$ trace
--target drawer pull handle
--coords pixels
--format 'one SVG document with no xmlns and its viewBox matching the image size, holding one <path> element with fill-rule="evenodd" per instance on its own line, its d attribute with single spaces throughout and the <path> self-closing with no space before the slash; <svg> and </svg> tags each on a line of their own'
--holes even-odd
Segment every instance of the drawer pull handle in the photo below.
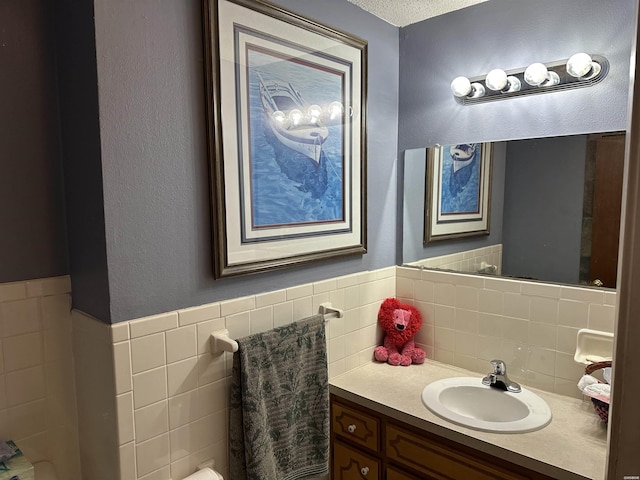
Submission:
<svg viewBox="0 0 640 480">
<path fill-rule="evenodd" d="M 347 429 L 349 433 L 354 433 L 356 430 L 356 425 L 352 424 L 348 425 Z"/>
<path fill-rule="evenodd" d="M 367 475 L 369 472 L 369 467 L 364 466 L 366 467 L 361 468 L 361 472 L 362 476 L 367 476 Z"/>
</svg>

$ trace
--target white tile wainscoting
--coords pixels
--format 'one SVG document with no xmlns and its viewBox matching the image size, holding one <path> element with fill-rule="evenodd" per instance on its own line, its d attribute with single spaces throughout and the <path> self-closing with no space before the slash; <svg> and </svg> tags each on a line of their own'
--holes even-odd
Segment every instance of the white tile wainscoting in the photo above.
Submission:
<svg viewBox="0 0 640 480">
<path fill-rule="evenodd" d="M 616 293 L 609 291 L 398 267 L 389 267 L 275 291 L 183 309 L 112 325 L 106 324 L 75 310 L 69 316 L 70 296 L 69 277 L 0 284 L 0 309 L 2 348 L 0 359 L 0 433 L 18 439 L 36 459 L 53 459 L 62 480 L 114 480 L 176 480 L 192 472 L 201 461 L 213 458 L 222 474 L 227 471 L 227 394 L 232 355 L 215 355 L 210 352 L 209 333 L 226 327 L 234 339 L 262 331 L 317 313 L 320 303 L 327 302 L 345 310 L 345 317 L 328 321 L 329 378 L 372 361 L 372 349 L 383 337 L 375 319 L 383 298 L 397 295 L 401 300 L 415 305 L 424 315 L 424 325 L 416 339 L 430 358 L 484 374 L 491 359 L 498 356 L 508 363 L 510 374 L 526 385 L 578 397 L 575 384 L 583 369 L 572 361 L 578 328 L 614 331 Z M 75 367 L 76 399 L 72 373 Z M 82 476 L 77 474 L 81 458 Z M 73 357 L 70 349 L 73 329 Z"/>
<path fill-rule="evenodd" d="M 344 318 L 331 318 L 327 325 L 328 358 L 330 378 L 371 361 L 373 348 L 380 340 L 377 325 L 377 313 L 382 300 L 395 294 L 395 266 L 380 270 L 360 273 L 271 292 L 174 311 L 108 326 L 78 311 L 73 312 L 78 373 L 81 438 L 90 445 L 82 459 L 83 473 L 92 480 L 113 479 L 112 475 L 99 474 L 119 464 L 120 480 L 156 480 L 179 479 L 193 472 L 199 463 L 212 458 L 223 475 L 227 474 L 227 399 L 232 357 L 229 353 L 211 354 L 209 338 L 211 332 L 226 328 L 233 339 L 271 329 L 317 313 L 321 303 L 328 302 L 345 311 Z M 104 369 L 113 371 L 111 385 L 109 375 L 99 374 Z M 103 449 L 98 457 L 91 452 L 97 447 Z M 115 428 L 105 424 L 117 417 Z"/>
<path fill-rule="evenodd" d="M 71 347 L 71 289 L 69 276 L 58 277 L 0 284 L 0 440 L 13 439 L 32 463 L 48 459 L 53 463 L 61 480 L 76 480 L 80 478 L 73 357 Z"/>
<path fill-rule="evenodd" d="M 494 266 L 496 274 L 500 274 L 502 270 L 502 244 L 497 244 L 489 246 L 441 256 L 431 257 L 408 263 L 407 265 L 419 267 L 432 268 L 461 272 L 476 273 L 484 268 Z"/>
</svg>

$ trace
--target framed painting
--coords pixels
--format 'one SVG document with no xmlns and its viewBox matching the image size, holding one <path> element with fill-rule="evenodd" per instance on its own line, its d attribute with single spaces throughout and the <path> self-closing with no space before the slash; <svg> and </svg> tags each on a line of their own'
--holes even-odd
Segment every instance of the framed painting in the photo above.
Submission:
<svg viewBox="0 0 640 480">
<path fill-rule="evenodd" d="M 425 199 L 424 243 L 447 239 L 490 234 L 490 216 L 492 143 L 474 143 L 429 147 L 427 151 L 427 159 Z"/>
<path fill-rule="evenodd" d="M 258 272 L 341 256 L 366 253 L 366 145 L 365 141 L 367 49 L 365 41 L 261 0 L 204 0 L 208 132 L 215 278 Z"/>
</svg>

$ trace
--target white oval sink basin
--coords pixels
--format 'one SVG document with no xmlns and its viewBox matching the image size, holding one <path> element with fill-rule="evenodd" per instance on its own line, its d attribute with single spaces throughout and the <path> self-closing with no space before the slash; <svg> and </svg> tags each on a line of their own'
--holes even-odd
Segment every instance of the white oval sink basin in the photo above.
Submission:
<svg viewBox="0 0 640 480">
<path fill-rule="evenodd" d="M 524 388 L 520 392 L 514 393 L 483 385 L 480 377 L 454 377 L 436 381 L 426 386 L 422 393 L 422 401 L 427 408 L 437 415 L 451 422 L 479 430 L 492 432 L 513 433 L 522 433 L 538 430 L 550 423 L 552 416 L 551 409 L 543 399 L 534 393 Z"/>
</svg>

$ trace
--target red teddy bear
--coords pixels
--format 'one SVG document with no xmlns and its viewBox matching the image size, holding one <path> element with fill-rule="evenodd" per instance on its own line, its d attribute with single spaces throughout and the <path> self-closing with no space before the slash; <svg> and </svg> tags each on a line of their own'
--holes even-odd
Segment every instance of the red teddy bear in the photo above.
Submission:
<svg viewBox="0 0 640 480">
<path fill-rule="evenodd" d="M 385 362 L 395 366 L 399 365 L 407 366 L 412 363 L 421 364 L 425 361 L 425 351 L 415 346 L 414 336 L 422 325 L 422 318 L 420 312 L 414 307 L 410 305 L 404 305 L 394 298 L 387 298 L 380 307 L 378 315 L 378 322 L 385 332 L 383 346 L 375 347 L 374 354 L 376 361 Z"/>
</svg>

